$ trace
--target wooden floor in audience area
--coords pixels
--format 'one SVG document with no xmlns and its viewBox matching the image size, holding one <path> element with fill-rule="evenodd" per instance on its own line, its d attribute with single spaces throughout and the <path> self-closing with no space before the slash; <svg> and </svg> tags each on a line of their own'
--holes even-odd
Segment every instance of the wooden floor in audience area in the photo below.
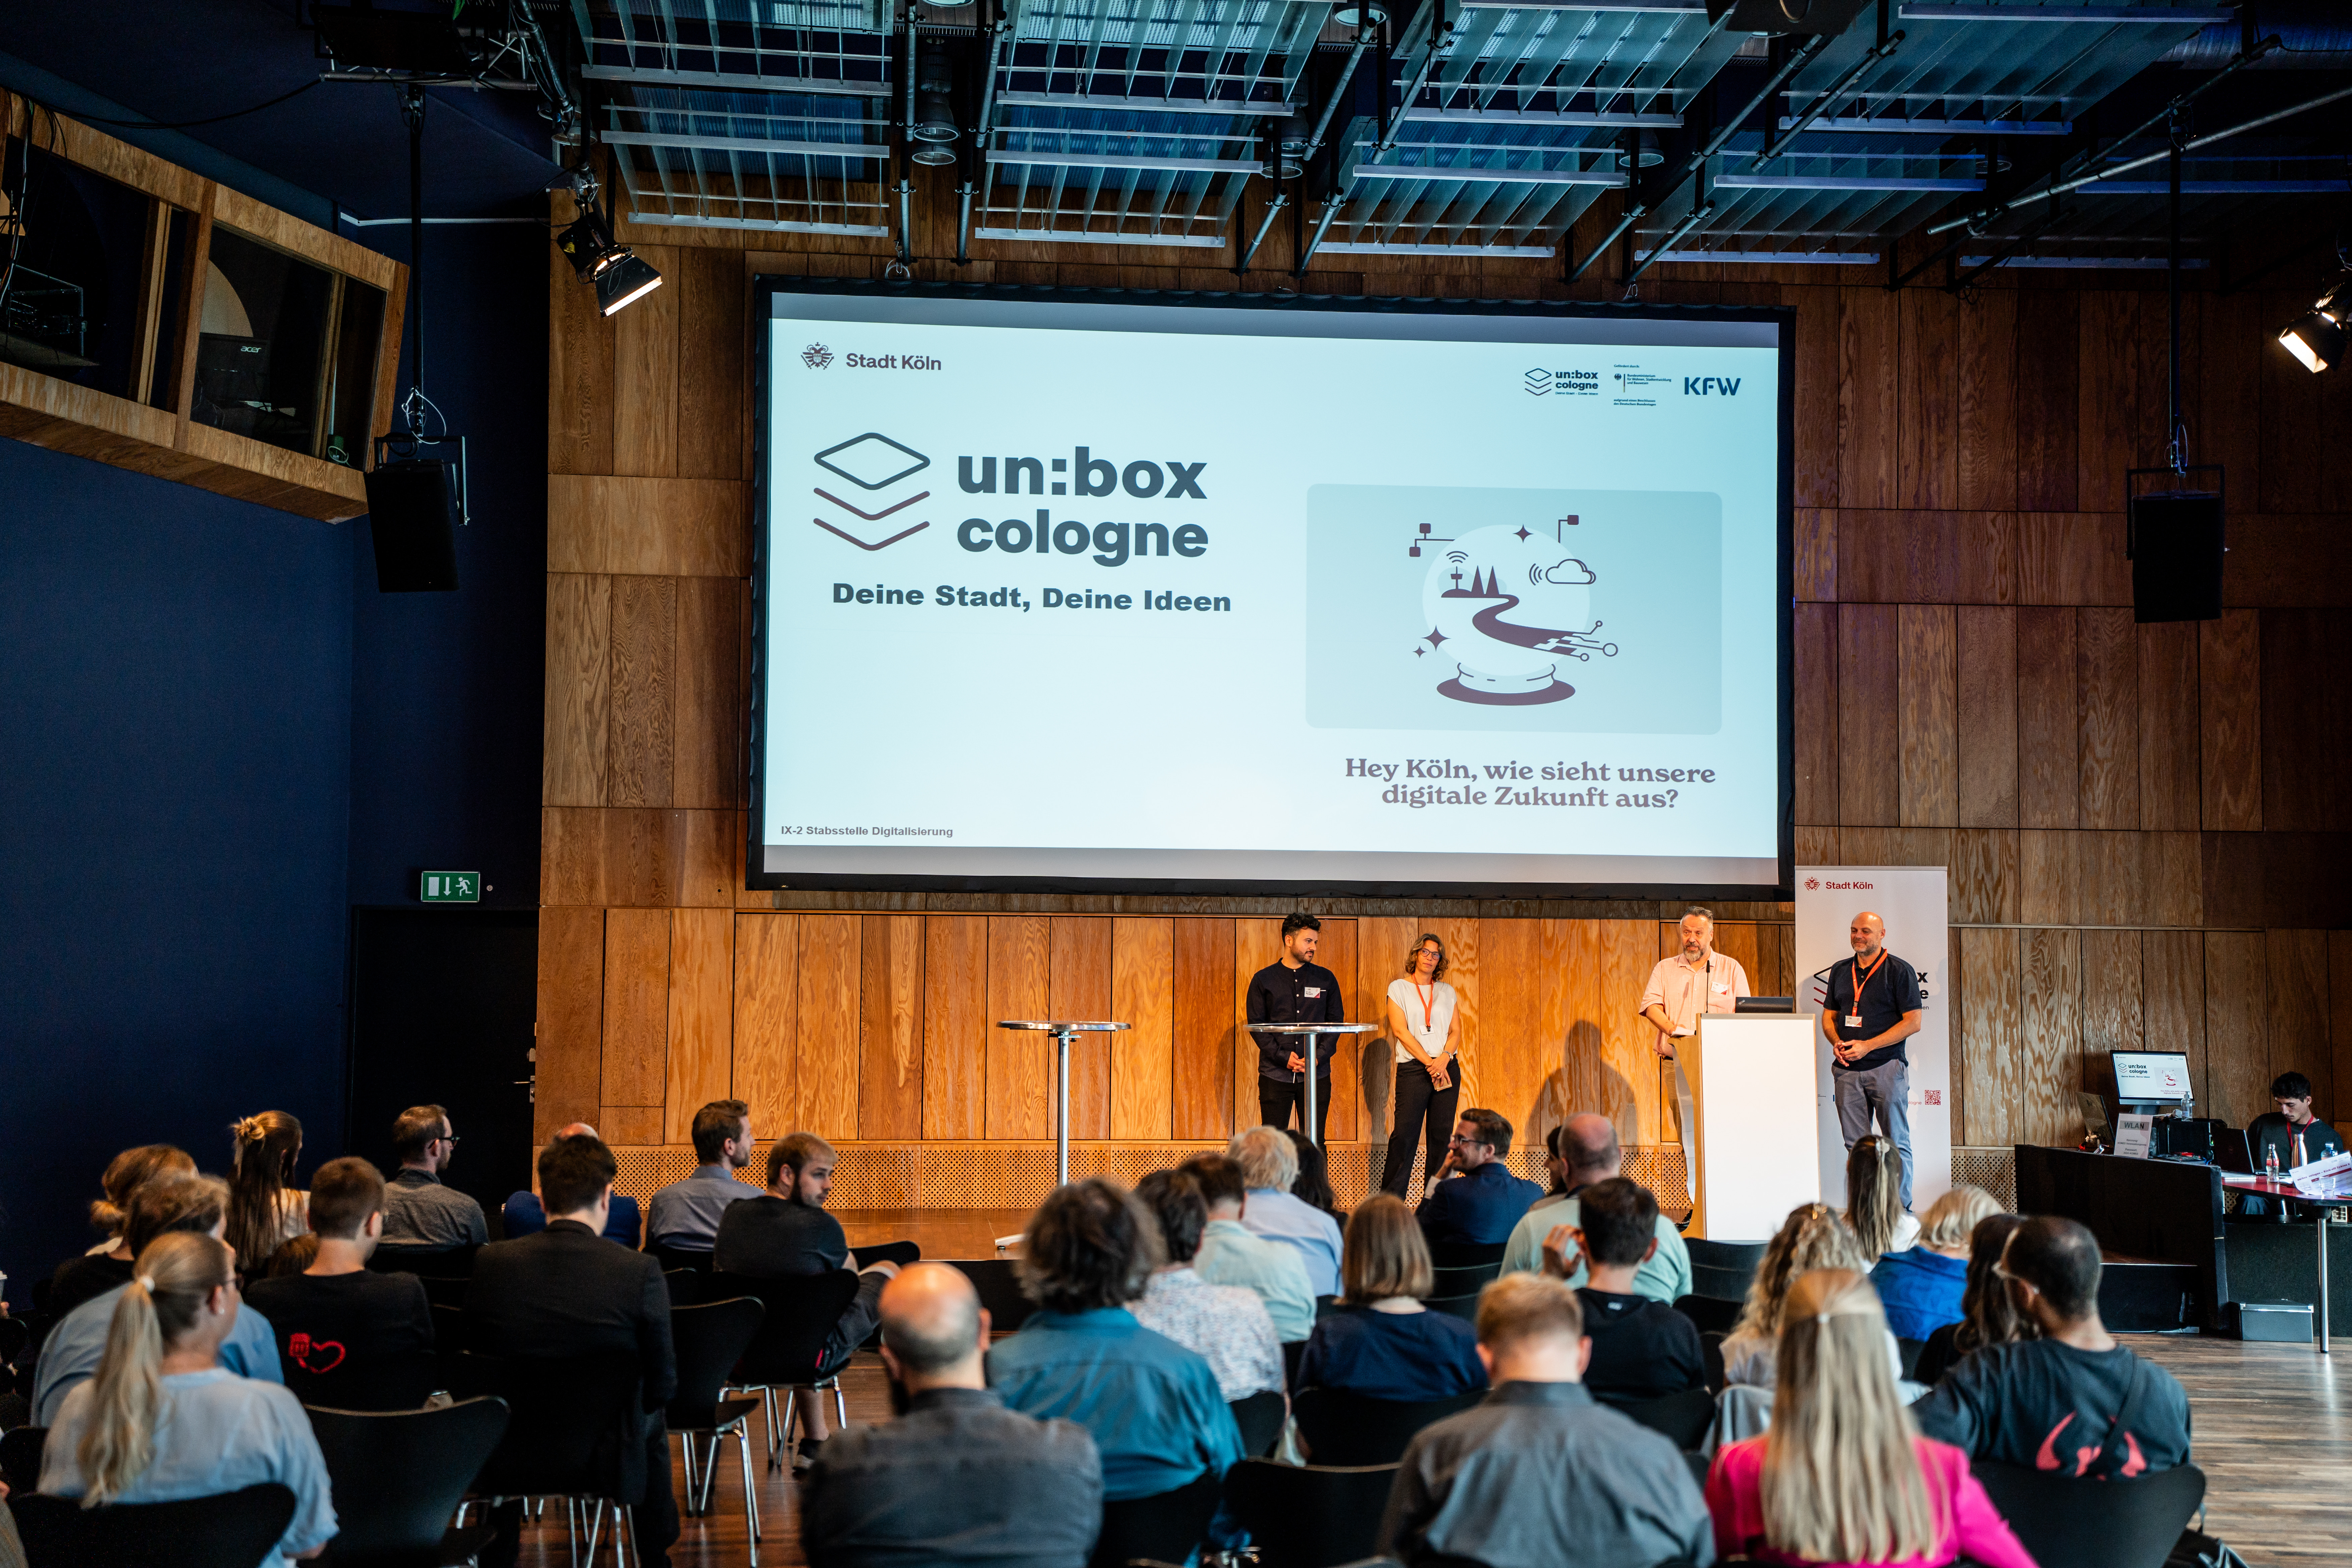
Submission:
<svg viewBox="0 0 2352 1568">
<path fill-rule="evenodd" d="M 2124 1342 L 2173 1372 L 2187 1387 L 2193 1411 L 2196 1460 L 2210 1478 L 2206 1527 L 2254 1564 L 2352 1563 L 2352 1418 L 2345 1394 L 2352 1370 L 2339 1372 L 2335 1362 L 2352 1357 L 2352 1342 L 2341 1343 L 2337 1357 L 2321 1357 L 2312 1346 L 2252 1344 L 2189 1336 L 2130 1335 Z M 931 1211 L 919 1215 L 874 1212 L 841 1214 L 853 1246 L 908 1237 L 937 1258 L 993 1257 L 995 1237 L 1013 1234 L 1027 1215 L 1020 1211 Z M 723 1453 L 713 1518 L 687 1520 L 671 1560 L 677 1568 L 735 1568 L 748 1561 L 740 1476 L 731 1445 Z M 801 1565 L 796 1490 L 785 1471 L 766 1470 L 762 1435 L 753 1422 L 754 1460 L 765 1534 L 760 1552 L 763 1565 Z M 852 1423 L 888 1420 L 887 1387 L 878 1357 L 864 1352 L 842 1379 Z M 522 1554 L 525 1567 L 555 1568 L 571 1561 L 559 1526 L 541 1531 Z"/>
</svg>

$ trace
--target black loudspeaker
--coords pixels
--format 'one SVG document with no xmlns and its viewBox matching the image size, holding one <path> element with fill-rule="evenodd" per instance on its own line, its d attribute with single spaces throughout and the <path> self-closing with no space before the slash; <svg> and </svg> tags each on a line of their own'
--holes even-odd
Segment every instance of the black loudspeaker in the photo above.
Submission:
<svg viewBox="0 0 2352 1568">
<path fill-rule="evenodd" d="M 2134 496 L 2128 500 L 2126 552 L 2132 563 L 2135 619 L 2140 623 L 2213 620 L 2221 617 L 2224 544 L 2224 500 L 2219 491 L 2174 490 Z"/>
<path fill-rule="evenodd" d="M 412 459 L 381 463 L 365 476 L 378 584 L 381 592 L 450 592 L 458 588 L 453 535 L 460 513 L 452 465 L 439 459 Z"/>
<path fill-rule="evenodd" d="M 1710 22 L 1719 22 L 1728 16 L 1726 30 L 1734 33 L 1756 33 L 1774 35 L 1842 35 L 1863 9 L 1864 0 L 1706 0 Z"/>
</svg>

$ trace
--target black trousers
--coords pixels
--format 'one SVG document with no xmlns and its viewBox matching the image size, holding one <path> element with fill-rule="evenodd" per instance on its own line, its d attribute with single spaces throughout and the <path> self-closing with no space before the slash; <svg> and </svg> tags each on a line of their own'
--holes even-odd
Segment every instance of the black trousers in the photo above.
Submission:
<svg viewBox="0 0 2352 1568">
<path fill-rule="evenodd" d="M 673 1488 L 673 1472 L 668 1434 L 657 1415 L 646 1443 L 646 1475 L 644 1499 L 633 1507 L 633 1557 L 652 1568 L 667 1563 L 667 1550 L 680 1536 L 680 1518 Z M 512 1568 L 519 1556 L 524 1501 L 514 1498 L 488 1510 L 495 1534 L 478 1555 L 482 1568 Z M 585 1544 L 583 1518 L 582 1545 Z M 608 1519 L 606 1530 L 615 1528 Z"/>
<path fill-rule="evenodd" d="M 1257 1081 L 1262 1123 L 1286 1130 L 1296 1121 L 1304 1131 L 1305 1082 L 1286 1083 L 1262 1076 Z M 1317 1080 L 1317 1118 L 1312 1138 L 1319 1148 L 1324 1142 L 1331 1098 L 1331 1079 L 1327 1076 Z"/>
<path fill-rule="evenodd" d="M 1381 1188 L 1401 1197 L 1408 1196 L 1413 1146 L 1426 1124 L 1424 1176 L 1435 1173 L 1446 1156 L 1455 1119 L 1460 1086 L 1457 1057 L 1450 1085 L 1442 1090 L 1434 1089 L 1428 1068 L 1416 1060 L 1399 1064 L 1395 1068 L 1393 1095 L 1394 1122 L 1383 1170 Z"/>
</svg>

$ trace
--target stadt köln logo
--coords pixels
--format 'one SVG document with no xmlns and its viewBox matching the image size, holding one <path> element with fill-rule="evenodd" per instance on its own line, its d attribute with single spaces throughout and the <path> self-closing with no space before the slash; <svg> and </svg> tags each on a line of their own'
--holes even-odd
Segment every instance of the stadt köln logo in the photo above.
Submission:
<svg viewBox="0 0 2352 1568">
<path fill-rule="evenodd" d="M 803 350 L 800 356 L 804 365 L 814 370 L 825 369 L 833 362 L 835 356 L 829 347 L 821 343 L 811 343 Z"/>
</svg>

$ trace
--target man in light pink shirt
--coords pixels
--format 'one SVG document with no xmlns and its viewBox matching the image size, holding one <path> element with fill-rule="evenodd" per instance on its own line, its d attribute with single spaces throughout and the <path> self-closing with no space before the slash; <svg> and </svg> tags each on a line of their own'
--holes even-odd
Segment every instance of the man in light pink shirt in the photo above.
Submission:
<svg viewBox="0 0 2352 1568">
<path fill-rule="evenodd" d="M 1680 921 L 1681 952 L 1656 963 L 1642 997 L 1639 1016 L 1655 1030 L 1651 1047 L 1660 1058 L 1675 1058 L 1674 1037 L 1695 1033 L 1702 1014 L 1732 1014 L 1738 998 L 1752 994 L 1742 965 L 1735 959 L 1712 950 L 1712 915 L 1705 909 L 1692 909 Z M 1689 1142 L 1695 1116 L 1690 1087 L 1679 1063 L 1675 1063 L 1675 1079 L 1685 1160 L 1686 1196 L 1695 1176 L 1694 1152 Z"/>
</svg>

